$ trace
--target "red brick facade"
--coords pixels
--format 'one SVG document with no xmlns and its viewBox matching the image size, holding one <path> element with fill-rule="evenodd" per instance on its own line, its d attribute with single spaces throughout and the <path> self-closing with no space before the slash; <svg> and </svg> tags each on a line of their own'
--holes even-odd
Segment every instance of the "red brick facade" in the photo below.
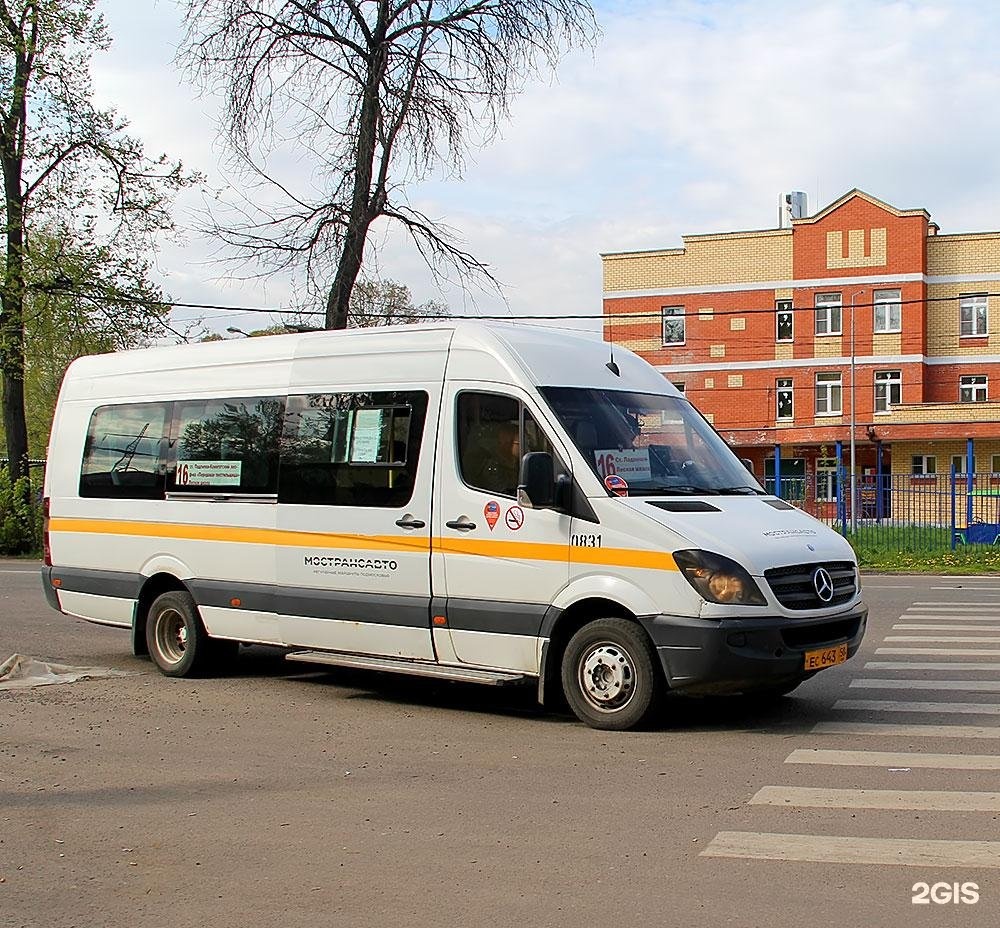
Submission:
<svg viewBox="0 0 1000 928">
<path fill-rule="evenodd" d="M 858 469 L 875 468 L 910 474 L 916 456 L 941 457 L 937 472 L 943 474 L 972 438 L 977 471 L 1000 468 L 1000 296 L 1000 232 L 941 235 L 925 210 L 900 210 L 855 189 L 813 216 L 792 220 L 790 229 L 685 236 L 683 249 L 604 255 L 604 338 L 634 349 L 678 384 L 740 454 L 753 460 L 759 476 L 779 445 L 781 457 L 804 461 L 804 475 L 849 444 L 853 400 Z M 777 311 L 790 312 L 794 329 L 779 340 Z M 784 415 L 778 418 L 779 391 Z"/>
</svg>

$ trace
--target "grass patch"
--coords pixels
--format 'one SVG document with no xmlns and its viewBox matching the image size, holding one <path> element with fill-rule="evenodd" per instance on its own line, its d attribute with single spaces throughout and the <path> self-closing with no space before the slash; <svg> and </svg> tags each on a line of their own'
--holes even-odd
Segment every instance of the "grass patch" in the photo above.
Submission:
<svg viewBox="0 0 1000 928">
<path fill-rule="evenodd" d="M 930 526 L 884 526 L 876 527 L 860 526 L 856 534 L 848 533 L 847 538 L 854 549 L 862 569 L 871 571 L 911 573 L 931 573 L 949 575 L 970 575 L 992 573 L 1000 573 L 1000 545 L 957 545 L 955 549 L 951 549 L 950 529 Z"/>
</svg>

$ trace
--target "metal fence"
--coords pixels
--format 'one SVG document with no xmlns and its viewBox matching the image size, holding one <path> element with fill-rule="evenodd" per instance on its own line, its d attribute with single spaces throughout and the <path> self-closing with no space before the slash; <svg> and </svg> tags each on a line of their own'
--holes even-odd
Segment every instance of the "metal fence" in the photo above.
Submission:
<svg viewBox="0 0 1000 928">
<path fill-rule="evenodd" d="M 858 476 L 852 505 L 851 478 L 846 468 L 816 477 L 797 477 L 767 480 L 764 488 L 807 512 L 849 537 L 856 546 L 889 551 L 931 551 L 952 549 L 964 545 L 1000 545 L 1000 473 L 924 475 L 891 474 Z"/>
</svg>

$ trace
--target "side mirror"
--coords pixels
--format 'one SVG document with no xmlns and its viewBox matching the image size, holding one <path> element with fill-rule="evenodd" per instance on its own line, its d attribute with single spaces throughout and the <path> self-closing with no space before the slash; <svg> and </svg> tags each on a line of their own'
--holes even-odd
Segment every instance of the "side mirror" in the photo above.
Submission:
<svg viewBox="0 0 1000 928">
<path fill-rule="evenodd" d="M 545 507 L 553 505 L 555 490 L 554 466 L 552 455 L 546 452 L 529 452 L 524 455 L 521 463 L 518 493 L 519 500 L 525 501 L 533 507 Z"/>
<path fill-rule="evenodd" d="M 753 461 L 748 458 L 740 458 L 741 462 L 748 471 L 752 474 L 754 474 L 754 468 Z"/>
</svg>

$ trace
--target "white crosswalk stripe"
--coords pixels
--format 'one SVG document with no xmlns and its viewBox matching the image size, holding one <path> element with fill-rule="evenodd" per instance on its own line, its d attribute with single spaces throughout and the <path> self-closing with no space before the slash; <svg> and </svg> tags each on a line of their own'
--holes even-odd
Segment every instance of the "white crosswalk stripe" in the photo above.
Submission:
<svg viewBox="0 0 1000 928">
<path fill-rule="evenodd" d="M 859 710 L 893 712 L 906 712 L 940 714 L 967 714 L 1000 715 L 1000 704 L 936 702 L 921 702 L 878 700 L 840 699 L 835 702 L 833 708 L 837 710 Z"/>
<path fill-rule="evenodd" d="M 876 648 L 875 655 L 929 655 L 952 656 L 1000 656 L 1000 649 L 946 648 L 889 647 L 891 648 Z"/>
<path fill-rule="evenodd" d="M 1000 671 L 1000 662 L 987 662 L 929 661 L 868 661 L 863 666 L 865 670 L 892 671 L 912 671 L 925 670 L 944 671 L 993 672 Z"/>
<path fill-rule="evenodd" d="M 1000 625 L 949 624 L 921 623 L 900 623 L 892 626 L 893 630 L 928 631 L 965 631 L 988 632 L 1000 632 Z"/>
<path fill-rule="evenodd" d="M 928 867 L 926 866 L 1000 868 L 1000 842 L 881 838 L 864 838 L 827 835 L 776 834 L 720 831 L 700 855 L 706 857 L 727 857 L 829 863 L 883 864 Z"/>
<path fill-rule="evenodd" d="M 795 749 L 785 760 L 785 764 L 821 764 L 825 765 L 900 768 L 919 768 L 951 770 L 1000 770 L 1000 755 L 927 754 L 923 753 L 810 749 Z"/>
<path fill-rule="evenodd" d="M 929 680 L 860 678 L 850 681 L 850 688 L 885 689 L 925 690 L 985 692 L 995 693 L 1000 692 L 1000 680 L 983 681 L 945 680 Z"/>
</svg>

